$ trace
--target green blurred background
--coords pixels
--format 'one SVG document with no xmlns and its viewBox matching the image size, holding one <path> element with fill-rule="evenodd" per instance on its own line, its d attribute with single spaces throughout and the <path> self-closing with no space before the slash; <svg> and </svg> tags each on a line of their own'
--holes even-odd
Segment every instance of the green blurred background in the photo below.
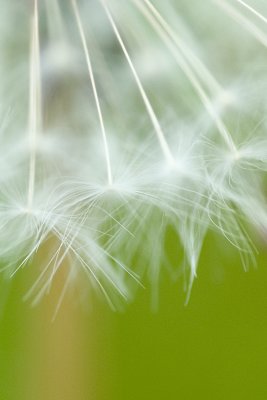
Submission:
<svg viewBox="0 0 267 400">
<path fill-rule="evenodd" d="M 267 399 L 267 270 L 266 266 L 267 252 L 264 243 L 256 243 L 260 254 L 257 258 L 258 267 L 244 272 L 238 254 L 227 243 L 218 245 L 216 237 L 210 236 L 206 241 L 202 254 L 199 271 L 188 306 L 184 305 L 185 296 L 183 292 L 181 279 L 173 284 L 162 273 L 158 313 L 152 312 L 150 304 L 151 289 L 140 289 L 134 302 L 122 313 L 114 313 L 100 302 L 89 312 L 80 306 L 71 307 L 71 294 L 66 300 L 55 321 L 51 322 L 53 311 L 53 299 L 46 298 L 39 306 L 34 308 L 21 300 L 27 279 L 27 271 L 19 274 L 12 282 L 2 314 L 0 338 L 0 400 L 7 400 L 70 400 L 93 400 L 181 399 Z M 8 283 L 2 282 L 3 300 Z"/>
</svg>

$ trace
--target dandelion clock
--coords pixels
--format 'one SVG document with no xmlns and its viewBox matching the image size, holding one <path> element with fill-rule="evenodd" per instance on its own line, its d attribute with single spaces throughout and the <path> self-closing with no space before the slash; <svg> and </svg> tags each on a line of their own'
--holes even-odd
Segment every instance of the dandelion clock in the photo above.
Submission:
<svg viewBox="0 0 267 400">
<path fill-rule="evenodd" d="M 183 312 L 188 313 L 198 279 L 207 282 L 209 269 L 213 290 L 228 270 L 257 271 L 265 251 L 267 224 L 266 178 L 267 164 L 266 101 L 267 79 L 267 6 L 263 0 L 165 0 L 0 0 L 0 255 L 3 311 L 15 292 L 16 304 L 20 303 L 32 310 L 42 310 L 63 333 L 62 318 L 70 312 L 65 328 L 76 337 L 74 326 L 80 324 L 78 314 L 88 309 L 112 314 L 111 310 L 127 313 L 144 292 L 149 298 L 149 313 L 156 316 L 165 300 L 163 287 L 173 290 L 183 305 Z M 44 398 L 58 399 L 79 398 L 59 391 Z M 231 280 L 238 286 L 239 278 Z"/>
</svg>

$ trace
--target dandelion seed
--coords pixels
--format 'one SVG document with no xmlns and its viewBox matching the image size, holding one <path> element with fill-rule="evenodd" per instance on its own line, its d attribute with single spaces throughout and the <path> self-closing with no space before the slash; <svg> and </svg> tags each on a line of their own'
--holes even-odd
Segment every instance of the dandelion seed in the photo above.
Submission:
<svg viewBox="0 0 267 400">
<path fill-rule="evenodd" d="M 28 4 L 5 2 L 0 26 L 0 71 L 5 78 L 0 84 L 1 123 L 0 128 L 0 257 L 3 273 L 13 276 L 35 260 L 33 285 L 28 288 L 25 296 L 35 304 L 51 291 L 55 278 L 64 269 L 66 278 L 55 306 L 55 316 L 69 287 L 86 279 L 90 292 L 100 294 L 114 310 L 130 300 L 144 279 L 152 288 L 152 307 L 157 309 L 160 280 L 164 270 L 174 279 L 184 274 L 186 295 L 184 301 L 189 301 L 205 238 L 209 231 L 214 231 L 238 251 L 245 269 L 255 262 L 255 248 L 249 236 L 252 229 L 260 233 L 267 231 L 267 214 L 265 186 L 267 165 L 266 112 L 264 101 L 266 82 L 266 20 L 264 6 L 239 0 L 215 0 L 196 6 L 197 20 L 189 4 L 182 7 L 176 2 L 166 4 L 148 0 L 112 1 L 98 0 L 43 1 L 33 0 Z M 15 16 L 22 26 L 31 25 L 28 37 L 19 33 L 26 31 L 9 22 Z M 175 258 L 170 256 L 167 243 L 170 233 L 176 248 Z M 228 24 L 224 36 L 217 35 L 219 24 Z M 250 41 L 239 42 L 245 31 Z M 201 17 L 210 23 L 204 27 L 201 23 Z M 263 46 L 255 46 L 255 39 Z"/>
</svg>

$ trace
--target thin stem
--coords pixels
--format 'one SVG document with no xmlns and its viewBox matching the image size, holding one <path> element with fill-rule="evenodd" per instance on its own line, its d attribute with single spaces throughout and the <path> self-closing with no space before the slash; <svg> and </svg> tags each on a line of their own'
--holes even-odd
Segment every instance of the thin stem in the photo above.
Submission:
<svg viewBox="0 0 267 400">
<path fill-rule="evenodd" d="M 164 29 L 173 42 L 183 54 L 187 59 L 192 67 L 199 76 L 207 85 L 211 90 L 217 93 L 222 93 L 223 89 L 204 63 L 197 56 L 190 48 L 178 35 L 171 27 L 169 23 L 163 17 L 155 6 L 148 0 L 142 0 L 152 12 L 157 20 L 159 24 L 161 24 Z M 144 9 L 142 4 L 140 0 L 131 0 L 136 4 Z"/>
<path fill-rule="evenodd" d="M 101 129 L 104 146 L 107 170 L 108 180 L 109 185 L 112 185 L 113 180 L 112 175 L 110 156 L 105 126 L 101 108 L 95 80 L 92 65 L 88 48 L 86 41 L 85 34 L 83 26 L 77 4 L 76 0 L 71 0 L 78 27 L 79 32 L 84 52 L 88 69 L 88 71 L 92 87 L 98 115 Z"/>
<path fill-rule="evenodd" d="M 42 126 L 42 119 L 41 82 L 40 59 L 39 29 L 38 4 L 38 0 L 33 0 L 33 9 L 31 25 L 31 40 L 30 63 L 30 77 L 29 100 L 29 140 L 30 152 L 29 173 L 28 196 L 28 210 L 31 210 L 35 188 L 36 168 L 36 151 L 38 135 L 40 134 Z"/>
<path fill-rule="evenodd" d="M 233 7 L 224 0 L 212 0 L 216 3 L 230 15 L 236 22 L 242 26 L 253 36 L 264 46 L 267 48 L 267 37 L 256 25 L 243 15 L 234 7 Z"/>
<path fill-rule="evenodd" d="M 111 14 L 108 9 L 104 0 L 100 0 L 116 37 L 119 43 L 125 57 L 128 63 L 140 93 L 143 100 L 149 116 L 158 138 L 160 146 L 162 150 L 165 157 L 170 164 L 174 164 L 175 162 L 174 158 L 171 152 L 168 144 L 166 140 L 160 124 L 153 108 L 150 102 L 142 84 L 138 74 L 134 66 L 130 56 L 127 50 L 123 40 L 118 30 L 114 20 Z"/>
<path fill-rule="evenodd" d="M 197 76 L 194 71 L 188 63 L 188 62 L 179 49 L 177 49 L 171 39 L 174 39 L 169 37 L 170 32 L 166 32 L 166 24 L 157 10 L 152 4 L 149 0 L 144 0 L 148 8 L 148 9 L 138 0 L 134 0 L 137 6 L 161 38 L 174 57 L 177 63 L 181 69 L 187 77 L 192 86 L 195 90 L 207 111 L 209 113 L 222 137 L 229 148 L 235 154 L 237 150 L 231 135 L 224 123 L 216 111 L 211 101 L 206 92 L 203 88 Z M 162 24 L 164 27 L 163 29 Z"/>
<path fill-rule="evenodd" d="M 244 1 L 240 0 L 236 0 L 236 1 L 249 11 L 256 16 L 265 23 L 267 24 L 267 18 L 265 17 L 259 12 L 254 8 L 248 4 Z"/>
</svg>

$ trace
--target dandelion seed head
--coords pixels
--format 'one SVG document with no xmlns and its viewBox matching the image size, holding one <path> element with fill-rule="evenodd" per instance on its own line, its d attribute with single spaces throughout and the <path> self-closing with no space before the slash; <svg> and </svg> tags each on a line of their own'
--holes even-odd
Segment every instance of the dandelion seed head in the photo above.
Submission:
<svg viewBox="0 0 267 400">
<path fill-rule="evenodd" d="M 248 231 L 267 232 L 266 192 L 267 148 L 264 98 L 266 85 L 266 50 L 267 44 L 266 21 L 255 1 L 255 7 L 242 1 L 231 4 L 224 0 L 217 0 L 202 6 L 186 4 L 182 7 L 173 2 L 167 4 L 152 0 L 122 2 L 118 0 L 73 0 L 69 2 L 32 0 L 31 4 L 7 3 L 3 6 L 0 28 L 0 71 L 5 78 L 0 83 L 1 120 L 0 130 L 0 258 L 4 270 L 13 275 L 34 260 L 38 260 L 39 273 L 27 295 L 36 304 L 49 292 L 54 278 L 62 268 L 66 268 L 66 288 L 85 277 L 91 291 L 102 295 L 113 309 L 119 307 L 121 300 L 129 302 L 145 277 L 153 288 L 153 304 L 156 308 L 158 287 L 163 269 L 173 278 L 184 275 L 187 302 L 197 273 L 203 244 L 208 231 L 214 231 L 238 250 L 244 267 L 253 262 L 254 249 Z M 177 254 L 171 264 L 166 242 L 170 231 Z M 220 26 L 230 25 L 222 37 Z"/>
</svg>

